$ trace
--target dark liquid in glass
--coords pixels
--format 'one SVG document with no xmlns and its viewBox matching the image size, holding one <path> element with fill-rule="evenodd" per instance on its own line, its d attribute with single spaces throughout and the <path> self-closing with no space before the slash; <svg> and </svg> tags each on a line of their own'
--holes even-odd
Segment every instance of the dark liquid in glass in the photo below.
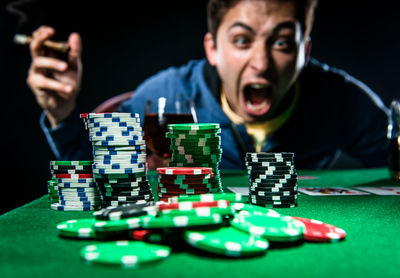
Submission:
<svg viewBox="0 0 400 278">
<path fill-rule="evenodd" d="M 164 114 L 160 120 L 157 113 L 151 113 L 145 115 L 143 127 L 144 131 L 144 136 L 148 147 L 152 152 L 162 158 L 167 158 L 171 157 L 170 146 L 170 139 L 165 136 L 168 131 L 168 124 L 185 123 L 193 123 L 194 121 L 192 114 L 170 114 L 168 113 Z"/>
<path fill-rule="evenodd" d="M 390 173 L 392 178 L 398 181 L 400 181 L 400 149 L 399 142 L 398 138 L 394 138 L 390 139 L 390 146 L 389 163 L 389 167 Z"/>
</svg>

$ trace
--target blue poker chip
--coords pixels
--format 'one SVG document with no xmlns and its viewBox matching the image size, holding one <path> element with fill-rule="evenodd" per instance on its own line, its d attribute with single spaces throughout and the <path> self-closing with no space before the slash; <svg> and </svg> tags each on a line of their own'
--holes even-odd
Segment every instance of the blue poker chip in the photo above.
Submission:
<svg viewBox="0 0 400 278">
<path fill-rule="evenodd" d="M 117 141 L 96 141 L 92 143 L 95 146 L 119 146 L 117 145 L 126 146 L 134 146 L 145 145 L 145 141 L 143 140 L 119 140 Z"/>
<path fill-rule="evenodd" d="M 128 117 L 112 116 L 114 117 L 101 118 L 95 117 L 97 118 L 91 118 L 93 117 L 88 118 L 88 122 L 90 123 L 106 121 L 117 122 L 124 122 L 122 121 L 131 122 L 140 123 L 140 118 L 136 117 Z"/>
<path fill-rule="evenodd" d="M 54 204 L 51 204 L 51 209 L 59 211 L 90 211 L 95 209 L 95 207 L 91 206 L 67 206 L 56 203 L 52 203 Z"/>
<path fill-rule="evenodd" d="M 113 126 L 120 127 L 125 127 L 132 126 L 132 124 L 131 123 L 123 122 L 119 122 L 117 123 L 112 123 L 114 124 L 109 126 Z M 103 127 L 108 125 L 104 125 L 104 123 L 95 122 L 97 123 L 93 123 L 89 124 L 89 127 L 92 128 Z"/>
<path fill-rule="evenodd" d="M 133 174 L 140 173 L 144 172 L 145 168 L 139 168 L 135 169 L 133 168 L 130 168 L 126 169 L 96 169 L 95 168 L 94 173 L 101 174 Z"/>
<path fill-rule="evenodd" d="M 107 136 L 89 136 L 89 140 L 92 141 L 122 141 L 126 140 L 133 141 L 144 140 L 143 136 L 133 135 L 127 135 L 123 136 L 117 135 L 109 135 Z"/>
<path fill-rule="evenodd" d="M 123 126 L 125 127 L 118 126 L 112 125 L 114 126 L 108 126 L 108 125 L 106 126 L 94 127 L 90 128 L 89 133 L 95 133 L 99 132 L 104 133 L 126 132 L 131 132 L 129 133 L 136 132 L 141 132 L 144 130 L 140 127 L 141 128 L 136 128 L 133 126 Z"/>
<path fill-rule="evenodd" d="M 131 160 L 123 161 L 123 163 L 120 161 L 110 160 L 96 161 L 96 164 L 109 165 L 118 164 L 123 165 L 127 165 L 127 166 L 131 165 L 136 165 L 140 163 L 145 163 L 146 161 L 145 159 L 141 159 L 139 160 Z"/>
<path fill-rule="evenodd" d="M 95 193 L 78 192 L 73 194 L 74 193 L 65 194 L 59 193 L 59 197 L 61 198 L 62 197 L 91 197 L 98 196 L 98 193 L 94 194 Z"/>
<path fill-rule="evenodd" d="M 88 207 L 97 205 L 100 201 L 100 199 L 96 201 L 65 201 L 61 200 L 60 199 L 59 204 L 64 205 L 73 205 L 88 206 Z"/>
<path fill-rule="evenodd" d="M 96 183 L 95 182 L 83 183 L 77 183 L 66 182 L 62 183 L 58 183 L 57 185 L 62 188 L 94 188 L 96 187 Z"/>
<path fill-rule="evenodd" d="M 84 202 L 91 201 L 95 200 L 97 197 L 96 198 L 94 197 L 73 197 L 59 196 L 59 200 L 62 201 L 71 201 L 71 200 Z"/>
<path fill-rule="evenodd" d="M 115 117 L 128 118 L 139 118 L 139 114 L 138 113 L 120 112 L 108 112 L 104 113 L 90 113 L 85 116 L 89 119 L 94 118 L 111 118 Z"/>
</svg>

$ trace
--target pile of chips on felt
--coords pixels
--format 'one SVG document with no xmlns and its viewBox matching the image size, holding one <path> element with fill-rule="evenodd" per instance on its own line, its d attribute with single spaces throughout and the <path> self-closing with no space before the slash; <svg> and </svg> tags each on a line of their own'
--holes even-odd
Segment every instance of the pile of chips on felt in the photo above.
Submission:
<svg viewBox="0 0 400 278">
<path fill-rule="evenodd" d="M 140 202 L 141 203 L 153 200 L 153 197 L 149 183 L 147 179 L 146 156 L 146 146 L 143 137 L 143 133 L 138 114 L 128 113 L 116 113 L 89 113 L 80 115 L 85 120 L 85 125 L 89 132 L 89 139 L 92 143 L 93 149 L 93 174 L 97 185 L 101 194 L 102 206 L 115 206 Z"/>
<path fill-rule="evenodd" d="M 219 163 L 222 157 L 221 140 L 220 134 L 221 132 L 220 125 L 216 123 L 196 123 L 192 124 L 168 124 L 168 131 L 165 136 L 171 140 L 170 148 L 172 153 L 171 160 L 168 166 L 175 167 L 207 167 L 212 169 L 213 175 L 210 180 L 211 188 L 211 193 L 218 193 L 223 191 L 220 178 Z"/>
<path fill-rule="evenodd" d="M 294 153 L 246 153 L 245 161 L 249 178 L 249 202 L 255 205 L 259 205 L 269 208 L 291 208 L 297 206 L 298 193 L 297 188 L 297 176 L 294 164 Z"/>
<path fill-rule="evenodd" d="M 152 202 L 105 208 L 94 213 L 94 217 L 90 218 L 70 220 L 57 224 L 59 235 L 65 237 L 94 239 L 107 241 L 90 244 L 82 248 L 80 254 L 83 261 L 90 264 L 118 265 L 124 268 L 135 268 L 144 264 L 164 259 L 170 255 L 175 245 L 185 242 L 194 248 L 213 254 L 231 257 L 243 257 L 264 255 L 272 243 L 309 241 L 318 242 L 334 242 L 343 239 L 346 235 L 345 231 L 337 227 L 315 220 L 283 215 L 274 210 L 248 204 L 242 195 L 231 193 L 220 193 L 218 194 L 209 194 L 178 196 L 169 199 L 169 203 L 161 202 Z"/>
<path fill-rule="evenodd" d="M 100 200 L 100 196 L 93 179 L 92 168 L 92 161 L 50 161 L 50 171 L 53 178 L 48 183 L 49 192 L 51 200 L 51 208 L 55 210 L 64 211 L 79 211 L 94 210 L 99 207 Z M 58 198 L 55 197 L 57 193 Z"/>
</svg>

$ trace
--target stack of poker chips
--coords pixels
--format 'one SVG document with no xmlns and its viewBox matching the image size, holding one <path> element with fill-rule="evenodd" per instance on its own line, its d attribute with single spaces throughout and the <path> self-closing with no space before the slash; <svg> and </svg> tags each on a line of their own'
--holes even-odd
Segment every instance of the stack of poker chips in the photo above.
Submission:
<svg viewBox="0 0 400 278">
<path fill-rule="evenodd" d="M 57 202 L 51 202 L 51 209 L 62 211 L 81 211 L 94 210 L 98 208 L 100 201 L 100 197 L 93 179 L 92 170 L 92 161 L 50 161 L 50 170 L 53 178 L 50 182 L 54 187 L 55 183 L 58 189 L 58 198 Z"/>
<path fill-rule="evenodd" d="M 135 203 L 143 203 L 154 200 L 149 183 L 147 179 L 146 154 L 146 146 L 143 137 L 143 133 L 138 114 L 126 113 L 89 113 L 81 115 L 89 131 L 89 139 L 92 143 L 93 149 L 93 173 L 96 183 L 101 194 L 102 202 L 102 207 L 123 205 Z"/>
<path fill-rule="evenodd" d="M 294 164 L 294 153 L 246 153 L 246 162 L 249 178 L 249 201 L 251 204 L 263 206 L 269 208 L 291 208 L 297 206 L 298 191 L 297 190 L 297 176 Z"/>
<path fill-rule="evenodd" d="M 157 168 L 158 178 L 158 196 L 160 201 L 164 201 L 168 202 L 169 198 L 177 196 L 186 196 L 193 195 L 211 193 L 212 187 L 211 180 L 213 176 L 212 169 L 204 167 L 164 167 L 162 168 Z"/>
<path fill-rule="evenodd" d="M 170 147 L 172 154 L 171 160 L 168 166 L 175 167 L 208 167 L 212 169 L 213 175 L 210 180 L 211 188 L 211 193 L 222 193 L 222 188 L 219 169 L 219 164 L 222 154 L 221 143 L 221 139 L 220 135 L 221 131 L 219 124 L 213 123 L 197 123 L 195 124 L 172 124 L 168 125 L 169 132 L 165 133 L 167 138 L 171 139 Z"/>
</svg>

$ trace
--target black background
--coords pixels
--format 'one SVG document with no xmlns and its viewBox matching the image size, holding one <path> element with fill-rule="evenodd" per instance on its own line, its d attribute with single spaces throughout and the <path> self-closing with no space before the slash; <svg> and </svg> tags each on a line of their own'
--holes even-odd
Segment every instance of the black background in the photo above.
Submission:
<svg viewBox="0 0 400 278">
<path fill-rule="evenodd" d="M 204 57 L 202 42 L 206 29 L 206 0 L 180 1 L 124 1 L 120 0 L 106 1 L 86 1 L 10 0 L 2 1 L 0 15 L 0 66 L 2 105 L 0 122 L 1 136 L 1 167 L 0 214 L 45 194 L 47 190 L 46 182 L 50 177 L 48 164 L 54 158 L 39 125 L 40 109 L 26 84 L 27 71 L 30 63 L 29 48 L 12 44 L 14 33 L 24 33 L 29 34 L 39 26 L 45 24 L 56 27 L 56 40 L 66 40 L 69 32 L 78 31 L 83 37 L 83 57 L 84 71 L 82 89 L 78 100 L 82 111 L 90 111 L 102 102 L 117 94 L 134 89 L 138 84 L 151 75 L 168 66 L 179 66 L 191 59 L 199 59 Z M 388 1 L 377 2 L 370 0 L 361 1 L 362 5 L 350 4 L 348 0 L 320 1 L 312 34 L 312 56 L 333 66 L 341 68 L 363 81 L 380 95 L 385 104 L 389 105 L 392 99 L 399 98 L 398 82 L 400 70 L 397 65 L 399 57 L 397 51 L 400 47 L 398 35 L 399 20 L 394 8 Z M 22 2 L 17 8 L 25 13 L 26 19 L 10 11 L 10 3 Z"/>
</svg>

